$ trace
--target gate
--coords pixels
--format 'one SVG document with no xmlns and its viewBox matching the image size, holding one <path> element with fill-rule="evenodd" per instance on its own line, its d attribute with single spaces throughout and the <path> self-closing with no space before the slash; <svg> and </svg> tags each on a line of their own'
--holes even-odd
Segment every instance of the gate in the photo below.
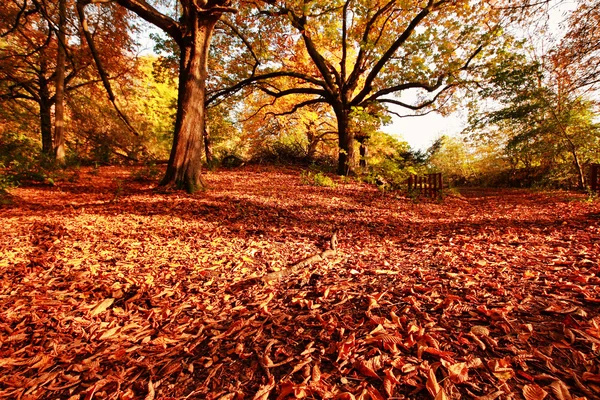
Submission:
<svg viewBox="0 0 600 400">
<path fill-rule="evenodd" d="M 590 180 L 590 184 L 592 192 L 599 193 L 600 193 L 600 164 L 592 164 L 591 167 Z"/>
<path fill-rule="evenodd" d="M 431 198 L 441 197 L 443 188 L 443 184 L 442 173 L 433 173 L 431 174 L 427 174 L 423 176 L 411 175 L 408 179 L 408 189 L 409 193 L 417 192 L 423 196 L 427 196 Z"/>
</svg>

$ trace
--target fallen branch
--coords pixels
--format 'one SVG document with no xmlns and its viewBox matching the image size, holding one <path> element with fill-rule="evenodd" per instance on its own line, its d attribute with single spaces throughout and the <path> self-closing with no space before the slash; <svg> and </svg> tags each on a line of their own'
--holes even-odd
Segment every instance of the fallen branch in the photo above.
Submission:
<svg viewBox="0 0 600 400">
<path fill-rule="evenodd" d="M 267 284 L 293 274 L 307 266 L 314 263 L 324 261 L 328 258 L 337 254 L 337 231 L 333 233 L 333 234 L 330 240 L 330 248 L 323 251 L 323 252 L 312 255 L 284 269 L 266 274 L 261 278 L 263 282 Z"/>
</svg>

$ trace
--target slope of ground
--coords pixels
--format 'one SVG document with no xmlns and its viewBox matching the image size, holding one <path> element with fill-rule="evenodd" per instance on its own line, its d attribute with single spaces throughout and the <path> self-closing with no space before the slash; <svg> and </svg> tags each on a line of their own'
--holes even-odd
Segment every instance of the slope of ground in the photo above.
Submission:
<svg viewBox="0 0 600 400">
<path fill-rule="evenodd" d="M 357 183 L 340 183 L 335 189 L 301 185 L 300 171 L 256 167 L 208 174 L 209 191 L 192 196 L 179 193 L 153 193 L 151 184 L 132 181 L 129 169 L 109 167 L 82 171 L 76 179 L 50 187 L 24 187 L 13 191 L 13 202 L 0 209 L 0 398 L 143 399 L 173 398 L 182 399 L 372 399 L 391 398 L 568 399 L 600 397 L 600 203 L 574 193 L 509 190 L 473 190 L 438 202 L 413 200 Z M 325 249 L 335 230 L 339 241 L 337 254 L 272 283 L 255 278 L 280 270 Z"/>
</svg>

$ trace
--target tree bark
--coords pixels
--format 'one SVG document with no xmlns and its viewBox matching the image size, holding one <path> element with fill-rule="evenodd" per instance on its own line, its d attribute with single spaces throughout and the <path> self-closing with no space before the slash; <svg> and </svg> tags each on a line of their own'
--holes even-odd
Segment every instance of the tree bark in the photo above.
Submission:
<svg viewBox="0 0 600 400">
<path fill-rule="evenodd" d="M 576 169 L 578 182 L 578 189 L 583 190 L 585 187 L 585 175 L 578 156 L 575 144 L 570 140 L 568 140 L 569 145 L 571 153 L 573 157 L 573 161 L 575 169 Z"/>
<path fill-rule="evenodd" d="M 360 145 L 360 157 L 359 164 L 362 169 L 366 169 L 367 167 L 367 162 L 366 158 L 368 155 L 367 139 L 362 137 L 359 141 Z"/>
<path fill-rule="evenodd" d="M 205 125 L 203 133 L 205 156 L 206 161 L 209 166 L 213 163 L 212 144 L 210 136 L 210 129 L 209 125 L 208 125 L 205 120 Z"/>
<path fill-rule="evenodd" d="M 51 156 L 53 151 L 52 122 L 51 117 L 51 108 L 52 104 L 50 96 L 50 91 L 47 80 L 45 75 L 48 69 L 47 62 L 43 56 L 40 61 L 40 69 L 38 74 L 39 92 L 40 123 L 40 127 L 42 143 L 42 152 L 44 155 Z"/>
<path fill-rule="evenodd" d="M 350 175 L 353 173 L 354 161 L 354 134 L 350 128 L 349 130 L 349 110 L 341 108 L 335 110 L 338 127 L 339 149 L 338 167 L 337 171 L 338 175 Z"/>
<path fill-rule="evenodd" d="M 54 156 L 56 161 L 62 164 L 65 160 L 65 131 L 64 108 L 65 76 L 65 69 L 66 51 L 65 47 L 66 41 L 65 29 L 66 21 L 66 0 L 59 0 L 59 18 L 58 47 L 56 73 L 55 114 L 54 149 Z"/>
<path fill-rule="evenodd" d="M 203 136 L 205 124 L 205 101 L 206 97 L 205 88 L 206 84 L 208 52 L 215 25 L 221 14 L 210 14 L 205 16 L 191 16 L 187 19 L 189 23 L 189 35 L 183 39 L 181 49 L 178 108 L 173 145 L 165 176 L 161 182 L 160 186 L 168 186 L 172 185 L 178 188 L 184 188 L 189 193 L 193 193 L 200 189 L 204 186 L 201 176 Z"/>
<path fill-rule="evenodd" d="M 39 103 L 40 111 L 40 123 L 42 142 L 42 153 L 48 156 L 52 156 L 53 147 L 52 132 L 51 109 L 51 104 L 49 98 L 41 98 Z"/>
</svg>

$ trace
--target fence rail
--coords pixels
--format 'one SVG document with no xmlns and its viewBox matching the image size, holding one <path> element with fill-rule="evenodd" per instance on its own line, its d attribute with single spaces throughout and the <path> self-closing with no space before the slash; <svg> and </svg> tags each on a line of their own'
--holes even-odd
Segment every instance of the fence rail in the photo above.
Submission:
<svg viewBox="0 0 600 400">
<path fill-rule="evenodd" d="M 590 184 L 592 192 L 596 192 L 600 193 L 600 164 L 593 164 L 591 165 L 590 174 Z"/>
<path fill-rule="evenodd" d="M 427 174 L 423 176 L 411 175 L 408 179 L 408 192 L 419 192 L 421 195 L 430 197 L 431 198 L 441 197 L 443 188 L 443 182 L 442 173 L 434 173 L 430 174 Z"/>
</svg>

